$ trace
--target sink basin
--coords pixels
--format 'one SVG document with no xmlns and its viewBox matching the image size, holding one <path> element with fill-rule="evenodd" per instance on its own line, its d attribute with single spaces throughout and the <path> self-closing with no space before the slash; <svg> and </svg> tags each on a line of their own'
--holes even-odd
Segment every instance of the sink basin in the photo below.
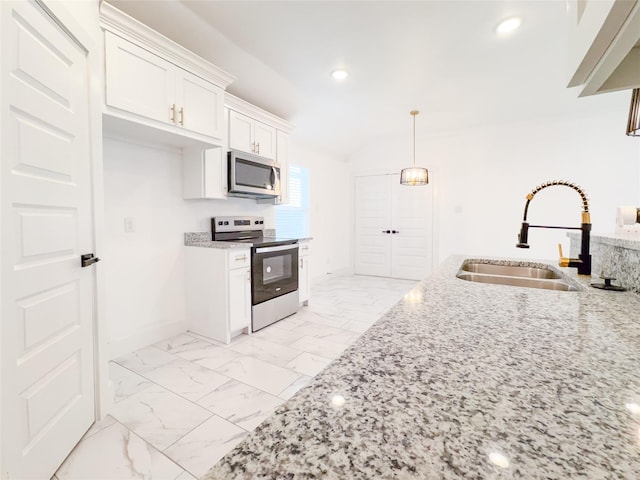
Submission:
<svg viewBox="0 0 640 480">
<path fill-rule="evenodd" d="M 582 290 L 580 285 L 570 280 L 550 266 L 525 262 L 506 265 L 501 262 L 492 262 L 488 260 L 465 260 L 461 266 L 456 276 L 462 280 L 483 283 L 562 291 L 578 291 Z"/>
<path fill-rule="evenodd" d="M 519 277 L 539 279 L 557 279 L 561 278 L 560 274 L 547 267 L 519 265 L 504 265 L 488 263 L 469 262 L 465 262 L 460 269 L 466 272 L 484 274 L 499 275 L 515 277 Z"/>
</svg>

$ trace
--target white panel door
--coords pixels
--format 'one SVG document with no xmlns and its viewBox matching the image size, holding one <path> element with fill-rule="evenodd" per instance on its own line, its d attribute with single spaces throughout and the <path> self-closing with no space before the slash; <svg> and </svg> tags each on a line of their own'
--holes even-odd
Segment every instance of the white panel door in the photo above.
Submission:
<svg viewBox="0 0 640 480">
<path fill-rule="evenodd" d="M 355 177 L 355 224 L 356 228 L 355 253 L 355 273 L 358 274 L 411 279 L 422 279 L 430 273 L 432 268 L 432 192 L 430 186 L 404 186 L 399 183 L 399 174 Z"/>
<path fill-rule="evenodd" d="M 224 91 L 219 87 L 183 70 L 177 69 L 176 90 L 177 124 L 190 131 L 222 140 L 224 133 Z"/>
<path fill-rule="evenodd" d="M 155 55 L 109 32 L 105 32 L 106 104 L 113 107 L 151 119 L 172 125 L 177 124 L 178 120 L 178 107 L 175 101 L 175 72 L 177 67 Z"/>
<path fill-rule="evenodd" d="M 391 278 L 422 279 L 432 270 L 432 217 L 433 213 L 431 189 L 430 185 L 420 186 L 410 186 L 400 185 L 399 175 L 392 175 L 392 228 L 391 255 L 392 261 Z"/>
<path fill-rule="evenodd" d="M 356 233 L 355 256 L 355 273 L 364 275 L 385 276 L 391 276 L 391 234 L 385 232 L 390 231 L 392 222 L 391 215 L 392 211 L 391 204 L 391 189 L 390 176 L 386 175 L 355 177 L 355 225 Z"/>
<path fill-rule="evenodd" d="M 81 268 L 79 255 L 93 251 L 93 231 L 89 129 L 87 53 L 36 2 L 1 2 L 2 147 L 0 168 L 1 188 L 1 318 L 0 335 L 2 410 L 1 478 L 49 479 L 94 420 L 94 377 L 93 324 L 95 267 Z"/>
</svg>

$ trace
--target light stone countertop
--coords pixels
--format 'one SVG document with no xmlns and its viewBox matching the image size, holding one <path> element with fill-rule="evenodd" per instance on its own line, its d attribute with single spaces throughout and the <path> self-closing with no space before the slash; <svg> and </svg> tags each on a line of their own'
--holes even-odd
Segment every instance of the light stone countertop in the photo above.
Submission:
<svg viewBox="0 0 640 480">
<path fill-rule="evenodd" d="M 589 278 L 578 280 L 588 287 L 576 293 L 473 283 L 454 277 L 465 257 L 457 256 L 448 259 L 381 318 L 365 334 L 219 462 L 204 479 L 513 479 L 638 479 L 640 467 L 640 295 L 606 291 L 588 288 Z M 560 270 L 575 276 L 569 268 Z"/>
<path fill-rule="evenodd" d="M 212 235 L 211 232 L 189 232 L 184 234 L 184 245 L 188 246 L 206 248 L 227 249 L 242 248 L 249 248 L 253 246 L 253 244 L 249 242 L 215 241 L 211 239 Z M 295 239 L 299 241 L 299 242 L 312 240 L 312 237 Z M 263 238 L 267 239 L 274 238 L 273 236 L 266 236 Z"/>
<path fill-rule="evenodd" d="M 591 243 L 595 242 L 613 246 L 625 248 L 631 250 L 640 250 L 640 236 L 633 234 L 616 234 L 612 233 L 608 234 L 601 233 L 599 234 L 590 234 Z M 568 232 L 567 235 L 570 238 L 580 240 L 581 236 L 581 233 L 575 232 Z"/>
</svg>

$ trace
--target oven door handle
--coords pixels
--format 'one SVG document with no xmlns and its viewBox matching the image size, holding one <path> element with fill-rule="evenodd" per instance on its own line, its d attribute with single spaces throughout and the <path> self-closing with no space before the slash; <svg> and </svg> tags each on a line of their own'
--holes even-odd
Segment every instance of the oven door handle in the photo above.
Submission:
<svg viewBox="0 0 640 480">
<path fill-rule="evenodd" d="M 287 245 L 268 247 L 260 247 L 255 249 L 255 254 L 266 253 L 275 252 L 289 250 L 297 250 L 298 248 L 298 244 L 287 244 Z"/>
</svg>

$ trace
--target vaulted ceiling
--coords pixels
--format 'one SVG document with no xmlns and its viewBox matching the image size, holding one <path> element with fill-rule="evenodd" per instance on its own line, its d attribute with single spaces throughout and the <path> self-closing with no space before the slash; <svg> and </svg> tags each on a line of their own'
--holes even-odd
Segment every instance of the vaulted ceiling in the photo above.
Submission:
<svg viewBox="0 0 640 480">
<path fill-rule="evenodd" d="M 410 109 L 422 111 L 417 120 L 419 133 L 426 135 L 471 129 L 479 125 L 591 111 L 606 106 L 606 96 L 577 99 L 578 90 L 566 88 L 567 70 L 566 6 L 564 0 L 518 1 L 297 1 L 111 0 L 112 4 L 231 73 L 238 79 L 228 88 L 230 92 L 294 123 L 296 140 L 345 159 L 362 146 L 411 129 Z M 494 29 L 503 18 L 519 15 L 523 21 L 521 28 L 508 35 L 498 36 Z M 347 69 L 350 77 L 338 83 L 329 74 L 338 67 Z"/>
</svg>

